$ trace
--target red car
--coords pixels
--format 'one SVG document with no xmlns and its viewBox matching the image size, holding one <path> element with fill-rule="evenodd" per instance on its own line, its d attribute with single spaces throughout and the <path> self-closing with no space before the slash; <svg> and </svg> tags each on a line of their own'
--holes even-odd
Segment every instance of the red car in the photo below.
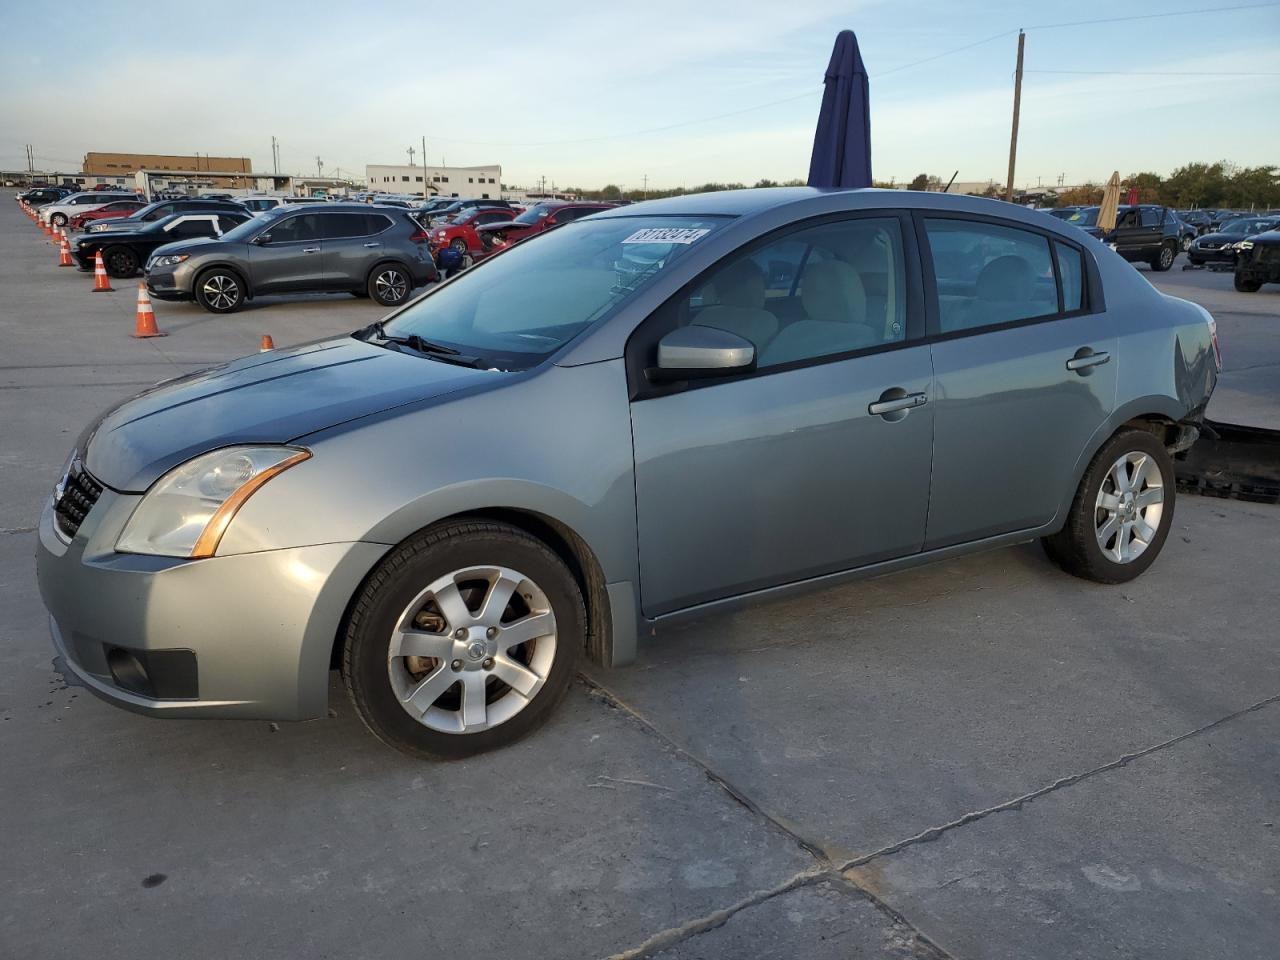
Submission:
<svg viewBox="0 0 1280 960">
<path fill-rule="evenodd" d="M 532 206 L 514 220 L 480 226 L 477 231 L 480 239 L 480 256 L 495 253 L 525 238 L 597 212 L 618 206 L 614 203 L 587 201 L 548 201 Z"/>
<path fill-rule="evenodd" d="M 146 202 L 139 200 L 121 200 L 108 203 L 101 207 L 78 214 L 70 218 L 68 222 L 69 228 L 73 231 L 82 231 L 90 221 L 102 219 L 126 217 L 145 206 Z"/>
<path fill-rule="evenodd" d="M 478 207 L 463 210 L 450 219 L 431 227 L 429 231 L 430 236 L 429 247 L 433 255 L 436 251 L 445 247 L 451 247 L 461 253 L 470 253 L 474 256 L 481 252 L 481 242 L 477 231 L 477 227 L 511 221 L 515 215 L 514 211 L 504 208 L 488 208 Z"/>
</svg>

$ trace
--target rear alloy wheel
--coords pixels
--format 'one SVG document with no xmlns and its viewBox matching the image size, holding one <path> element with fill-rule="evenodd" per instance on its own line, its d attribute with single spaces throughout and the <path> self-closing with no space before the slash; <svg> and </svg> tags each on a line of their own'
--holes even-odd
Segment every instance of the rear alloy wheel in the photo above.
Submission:
<svg viewBox="0 0 1280 960">
<path fill-rule="evenodd" d="M 1163 546 L 1172 523 L 1175 496 L 1173 461 L 1161 441 L 1147 430 L 1133 429 L 1116 434 L 1097 454 L 1082 479 L 1063 530 L 1041 541 L 1049 557 L 1066 571 L 1080 577 L 1106 583 L 1119 583 L 1134 579 L 1151 565 Z"/>
<path fill-rule="evenodd" d="M 371 274 L 367 286 L 369 295 L 378 303 L 385 306 L 395 306 L 407 299 L 412 290 L 412 281 L 404 267 L 392 263 L 377 267 Z"/>
<path fill-rule="evenodd" d="M 356 710 L 369 729 L 384 742 L 412 755 L 433 758 L 457 758 L 507 745 L 543 724 L 568 689 L 584 639 L 585 613 L 578 585 L 561 559 L 534 537 L 506 524 L 458 521 L 431 528 L 394 551 L 372 574 L 353 605 L 344 640 L 343 675 Z"/>
<path fill-rule="evenodd" d="M 68 219 L 67 215 L 59 212 L 51 214 L 50 221 L 53 227 L 62 227 L 66 225 Z"/>
<path fill-rule="evenodd" d="M 202 274 L 197 280 L 195 286 L 196 299 L 205 309 L 218 314 L 225 314 L 235 312 L 243 305 L 245 293 L 240 277 L 228 270 L 216 269 Z"/>
<path fill-rule="evenodd" d="M 1189 251 L 1192 243 L 1192 238 L 1186 234 L 1181 237 L 1180 244 L 1181 250 L 1185 253 Z"/>
<path fill-rule="evenodd" d="M 136 254 L 127 247 L 116 246 L 107 248 L 103 253 L 104 267 L 112 278 L 125 279 L 135 276 L 139 268 L 139 260 Z"/>
<path fill-rule="evenodd" d="M 450 243 L 450 248 L 461 254 L 466 254 L 468 246 L 464 238 L 455 238 Z"/>
<path fill-rule="evenodd" d="M 1172 266 L 1177 254 L 1176 244 L 1172 243 L 1165 243 L 1161 248 L 1156 258 L 1151 261 L 1151 266 L 1154 271 L 1163 272 L 1169 270 Z"/>
<path fill-rule="evenodd" d="M 1234 287 L 1238 292 L 1253 293 L 1258 292 L 1262 285 L 1260 281 L 1247 279 L 1237 272 L 1234 276 Z"/>
</svg>

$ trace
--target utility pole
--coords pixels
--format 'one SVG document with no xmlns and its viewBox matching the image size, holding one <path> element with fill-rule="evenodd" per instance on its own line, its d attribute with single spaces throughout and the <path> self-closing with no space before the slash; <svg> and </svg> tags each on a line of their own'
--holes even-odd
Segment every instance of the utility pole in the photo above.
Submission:
<svg viewBox="0 0 1280 960">
<path fill-rule="evenodd" d="M 647 182 L 648 178 L 646 173 L 642 178 L 643 186 L 643 196 L 647 201 Z"/>
<path fill-rule="evenodd" d="M 407 152 L 409 159 L 409 166 L 412 168 L 414 165 L 414 159 L 415 149 L 412 145 L 407 148 Z"/>
<path fill-rule="evenodd" d="M 423 185 L 422 194 L 425 201 L 428 197 L 428 178 L 425 166 L 427 157 L 425 134 L 422 137 L 422 155 L 424 159 L 423 180 Z"/>
<path fill-rule="evenodd" d="M 322 163 L 321 159 L 319 155 L 315 157 L 317 165 L 317 176 L 318 178 L 322 177 Z"/>
<path fill-rule="evenodd" d="M 1023 73 L 1025 34 L 1020 28 L 1018 41 L 1011 140 L 1008 173 L 1005 195 L 1005 200 L 1011 203 L 1013 198 L 1017 143 L 1019 122 L 1021 88 Z"/>
<path fill-rule="evenodd" d="M 273 135 L 271 139 L 272 143 L 271 147 L 273 160 L 273 175 L 279 175 L 278 152 L 278 143 L 277 138 Z"/>
</svg>

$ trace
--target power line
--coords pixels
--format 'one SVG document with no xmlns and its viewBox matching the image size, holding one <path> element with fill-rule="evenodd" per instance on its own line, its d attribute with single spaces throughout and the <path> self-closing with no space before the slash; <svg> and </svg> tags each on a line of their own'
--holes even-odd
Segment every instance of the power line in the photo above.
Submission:
<svg viewBox="0 0 1280 960">
<path fill-rule="evenodd" d="M 1280 2 L 1266 2 L 1260 3 L 1163 12 L 1143 15 L 1134 15 L 1028 26 L 1025 30 L 1042 30 L 1153 19 L 1213 13 L 1214 14 L 1236 11 L 1260 9 L 1280 6 Z"/>
<path fill-rule="evenodd" d="M 1280 72 L 1244 72 L 1222 71 L 1132 71 L 1074 70 L 1025 70 L 1027 73 L 1075 75 L 1124 76 L 1162 76 L 1169 77 L 1190 76 L 1213 77 L 1280 77 Z"/>
</svg>

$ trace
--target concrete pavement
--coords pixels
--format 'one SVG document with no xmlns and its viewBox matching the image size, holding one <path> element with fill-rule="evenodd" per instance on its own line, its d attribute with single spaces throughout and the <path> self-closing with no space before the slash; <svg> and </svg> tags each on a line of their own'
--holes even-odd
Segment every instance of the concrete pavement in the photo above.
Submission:
<svg viewBox="0 0 1280 960">
<path fill-rule="evenodd" d="M 1280 665 L 1275 652 L 1280 508 L 1182 496 L 1164 556 L 1135 584 L 1104 588 L 1063 576 L 1030 544 L 685 625 L 646 642 L 635 668 L 590 672 L 549 727 L 512 749 L 456 764 L 418 764 L 382 747 L 362 730 L 335 679 L 329 719 L 300 725 L 148 720 L 104 706 L 56 673 L 32 570 L 33 524 L 73 438 L 99 409 L 160 379 L 255 350 L 263 332 L 281 346 L 350 330 L 380 316 L 379 307 L 344 295 L 283 299 L 225 318 L 189 305 L 155 304 L 163 340 L 132 340 L 134 289 L 92 296 L 90 277 L 54 267 L 57 255 L 4 196 L 0 200 L 0 799 L 0 957 L 371 957 L 392 954 L 470 957 L 852 958 L 1271 957 L 1280 938 Z M 1228 276 L 1175 271 L 1152 282 L 1206 304 L 1219 318 L 1227 367 L 1224 413 L 1266 417 L 1280 396 L 1276 293 L 1236 294 Z"/>
</svg>

